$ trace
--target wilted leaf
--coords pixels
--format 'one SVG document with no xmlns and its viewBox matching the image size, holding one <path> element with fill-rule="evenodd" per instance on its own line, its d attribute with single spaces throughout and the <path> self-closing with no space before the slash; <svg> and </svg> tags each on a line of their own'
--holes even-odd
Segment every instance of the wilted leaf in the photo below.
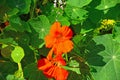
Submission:
<svg viewBox="0 0 120 80">
<path fill-rule="evenodd" d="M 1 49 L 1 55 L 6 58 L 10 58 L 11 57 L 11 53 L 14 48 L 15 47 L 13 47 L 9 45 Z"/>
</svg>

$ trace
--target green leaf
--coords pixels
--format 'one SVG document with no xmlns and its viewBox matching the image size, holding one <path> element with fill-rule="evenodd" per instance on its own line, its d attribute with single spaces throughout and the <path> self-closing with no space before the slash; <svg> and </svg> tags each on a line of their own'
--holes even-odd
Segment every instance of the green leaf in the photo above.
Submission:
<svg viewBox="0 0 120 80">
<path fill-rule="evenodd" d="M 114 20 L 118 19 L 119 21 L 120 17 L 119 19 L 120 10 L 119 12 L 120 5 L 116 5 L 116 6 L 109 9 L 109 11 L 104 15 L 110 19 L 114 19 Z M 116 11 L 117 11 L 117 12 L 116 13 Z"/>
<path fill-rule="evenodd" d="M 7 12 L 7 15 L 11 17 L 11 16 L 16 15 L 19 11 L 19 9 L 15 8 L 13 8 L 13 9 Z"/>
<path fill-rule="evenodd" d="M 1 8 L 0 13 L 0 20 L 2 20 L 4 15 L 6 15 L 4 14 L 10 10 L 10 7 L 6 5 L 6 0 L 0 0 L 0 10 Z"/>
<path fill-rule="evenodd" d="M 69 26 L 70 24 L 70 22 L 69 22 L 67 17 L 63 16 L 63 10 L 59 8 L 54 8 L 48 13 L 46 13 L 51 15 L 48 15 L 48 16 L 50 23 L 55 23 L 53 22 L 59 21 L 62 25 L 66 25 Z"/>
<path fill-rule="evenodd" d="M 120 62 L 120 53 L 119 55 L 120 51 L 120 43 L 117 42 L 113 40 L 112 35 L 105 35 L 101 36 L 98 36 L 92 39 L 98 44 L 96 45 L 103 45 L 105 47 L 104 50 L 103 50 L 99 52 L 98 53 L 99 56 L 103 57 L 103 61 L 107 64 L 99 66 L 94 66 L 94 68 L 98 71 L 95 73 L 93 73 L 93 75 L 95 79 L 96 80 L 120 80 L 120 75 L 119 77 L 120 71 L 120 64 L 119 66 Z M 98 59 L 94 59 L 93 62 L 97 60 Z M 93 48 L 93 50 L 95 49 L 97 48 Z M 91 56 L 94 57 L 96 56 Z M 98 61 L 97 63 L 99 63 Z"/>
<path fill-rule="evenodd" d="M 41 15 L 36 18 L 29 20 L 29 22 L 33 29 L 38 33 L 39 33 L 39 37 L 38 35 L 39 38 L 44 39 L 44 38 L 46 35 L 46 33 L 47 35 L 50 28 L 50 24 L 48 19 L 45 15 Z"/>
<path fill-rule="evenodd" d="M 77 73 L 77 74 L 81 74 L 80 71 L 79 64 L 76 60 L 72 60 L 69 62 L 69 66 L 63 66 L 64 69 L 65 67 L 65 69 L 73 71 Z"/>
<path fill-rule="evenodd" d="M 13 75 L 9 75 L 5 78 L 8 80 L 26 80 L 23 78 L 17 78 Z"/>
<path fill-rule="evenodd" d="M 77 35 L 73 37 L 74 47 L 73 51 L 78 54 L 80 54 L 80 43 L 82 39 L 82 36 L 81 35 Z"/>
<path fill-rule="evenodd" d="M 23 45 L 29 45 L 30 39 L 28 34 L 26 33 L 16 33 L 17 35 L 15 37 L 17 43 L 18 41 L 19 45 L 23 44 L 21 45 L 25 44 Z"/>
<path fill-rule="evenodd" d="M 10 45 L 13 44 L 13 45 L 20 45 L 20 46 L 24 44 L 24 45 L 29 45 L 29 41 L 30 41 L 29 35 L 26 32 L 21 33 L 21 32 L 16 32 L 11 30 L 8 30 L 4 32 L 4 37 L 6 38 L 2 40 L 6 40 L 8 42 L 7 40 L 10 40 L 9 43 L 6 43 L 6 44 L 10 44 Z M 15 40 L 15 41 L 12 41 L 12 40 Z M 9 36 L 10 38 L 8 38 Z M 10 43 L 10 41 L 12 42 Z M 15 44 L 16 41 L 16 44 Z M 4 44 L 5 44 L 5 43 Z"/>
<path fill-rule="evenodd" d="M 24 52 L 23 48 L 19 46 L 15 46 L 14 50 L 12 51 L 11 56 L 14 62 L 19 63 L 22 59 L 24 56 Z"/>
<path fill-rule="evenodd" d="M 25 5 L 23 9 L 21 6 L 20 10 L 22 14 L 26 14 L 30 11 L 31 1 L 32 0 L 25 0 Z M 21 1 L 22 0 L 20 0 L 20 1 Z"/>
<path fill-rule="evenodd" d="M 20 12 L 20 14 L 27 14 L 30 10 L 31 0 L 14 0 L 16 1 L 12 0 L 7 0 L 6 3 L 11 9 L 16 8 L 18 8 Z"/>
<path fill-rule="evenodd" d="M 0 58 L 0 80 L 7 80 L 5 79 L 8 74 L 14 74 L 14 73 L 17 69 L 17 65 L 9 61 L 1 60 Z"/>
<path fill-rule="evenodd" d="M 39 34 L 40 33 L 36 32 L 33 28 L 32 33 L 29 34 L 30 38 L 30 45 L 36 48 L 41 48 L 44 44 L 44 40 L 39 38 Z"/>
<path fill-rule="evenodd" d="M 76 7 L 74 7 L 67 5 L 65 9 L 65 12 L 72 22 L 73 24 L 77 24 L 86 19 L 87 17 L 87 11 L 83 9 Z"/>
<path fill-rule="evenodd" d="M 15 76 L 13 75 L 9 75 L 5 78 L 8 80 L 15 80 Z"/>
<path fill-rule="evenodd" d="M 74 47 L 73 52 L 82 57 L 85 55 L 86 55 L 87 50 L 86 47 L 90 42 L 92 37 L 91 35 L 87 34 L 84 35 L 80 34 L 78 35 L 77 35 L 73 37 Z"/>
<path fill-rule="evenodd" d="M 54 10 L 53 12 L 54 7 L 53 3 L 48 2 L 48 3 L 43 6 L 44 5 L 40 5 L 40 8 L 43 14 L 47 16 L 53 15 Z M 51 13 L 52 11 L 52 15 Z"/>
<path fill-rule="evenodd" d="M 66 17 L 62 16 L 58 16 L 57 18 L 57 22 L 58 21 L 63 25 L 70 26 L 70 22 L 68 21 Z"/>
<path fill-rule="evenodd" d="M 48 3 L 48 0 L 43 0 L 42 5 L 44 5 Z"/>
<path fill-rule="evenodd" d="M 30 10 L 31 0 L 2 0 L 4 1 L 0 2 L 1 3 L 0 6 L 1 11 L 0 12 L 0 18 L 4 18 L 3 17 L 6 13 L 10 16 L 16 15 L 16 14 L 18 15 L 23 14 L 27 14 Z M 20 13 L 18 14 L 16 13 Z"/>
<path fill-rule="evenodd" d="M 40 72 L 37 68 L 37 67 L 36 63 L 32 63 L 28 65 L 24 68 L 24 74 L 25 78 L 27 78 L 29 80 L 47 80 L 47 79 L 43 74 L 41 70 Z"/>
<path fill-rule="evenodd" d="M 118 25 L 114 26 L 114 32 L 113 30 L 114 40 L 115 40 L 120 43 L 120 33 L 119 29 L 120 31 L 120 26 L 116 26 Z"/>
<path fill-rule="evenodd" d="M 80 72 L 80 68 L 69 67 L 67 66 L 62 66 L 64 69 L 69 70 L 70 70 L 77 73 L 78 74 L 82 74 Z"/>
<path fill-rule="evenodd" d="M 120 3 L 120 0 L 111 0 L 113 1 L 109 0 L 101 0 L 101 4 L 96 7 L 96 9 L 100 10 L 104 10 L 115 6 L 116 4 Z"/>
<path fill-rule="evenodd" d="M 75 80 L 73 79 L 78 80 L 86 80 L 82 78 L 84 77 L 83 76 L 79 74 L 75 73 L 77 72 L 70 71 L 70 73 L 68 77 L 68 80 Z"/>
<path fill-rule="evenodd" d="M 15 16 L 10 17 L 9 21 L 10 23 L 9 27 L 6 28 L 6 30 L 12 30 L 22 32 L 26 31 L 31 32 L 31 30 L 29 24 L 26 22 L 21 20 L 20 17 L 19 17 L 15 15 Z"/>
<path fill-rule="evenodd" d="M 88 5 L 92 0 L 68 0 L 67 3 L 68 4 L 72 6 L 78 7 L 81 8 L 84 6 Z"/>
<path fill-rule="evenodd" d="M 92 40 L 92 42 L 91 40 L 87 48 L 88 52 L 87 50 L 87 61 L 89 64 L 90 65 L 97 66 L 101 66 L 105 65 L 105 62 L 103 61 L 103 57 L 97 54 L 100 52 L 104 50 L 106 48 L 101 44 L 97 45 L 95 42 L 95 41 Z M 94 62 L 94 60 L 95 60 L 95 61 Z"/>
<path fill-rule="evenodd" d="M 5 39 L 0 39 L 0 44 L 12 44 L 17 45 L 17 44 L 14 40 L 13 38 L 3 38 Z"/>
</svg>

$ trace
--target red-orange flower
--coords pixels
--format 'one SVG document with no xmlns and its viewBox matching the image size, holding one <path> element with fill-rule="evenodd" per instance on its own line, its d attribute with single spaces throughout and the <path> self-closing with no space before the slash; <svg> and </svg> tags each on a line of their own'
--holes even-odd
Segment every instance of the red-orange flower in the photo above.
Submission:
<svg viewBox="0 0 120 80">
<path fill-rule="evenodd" d="M 72 30 L 67 26 L 62 26 L 61 28 L 61 24 L 59 22 L 55 22 L 51 27 L 49 34 L 45 37 L 45 44 L 47 48 L 52 48 L 52 50 L 53 50 L 55 54 L 59 54 L 66 53 L 72 50 L 73 48 L 73 43 L 70 39 L 72 38 L 73 34 Z"/>
<path fill-rule="evenodd" d="M 56 80 L 66 80 L 68 75 L 68 71 L 61 67 L 61 66 L 65 66 L 66 64 L 66 63 L 60 54 L 58 57 L 57 55 L 54 59 L 53 57 L 50 61 L 48 58 L 45 58 L 38 60 L 38 68 L 39 70 L 43 70 L 43 74 L 44 73 L 46 77 L 50 78 L 54 78 Z"/>
</svg>

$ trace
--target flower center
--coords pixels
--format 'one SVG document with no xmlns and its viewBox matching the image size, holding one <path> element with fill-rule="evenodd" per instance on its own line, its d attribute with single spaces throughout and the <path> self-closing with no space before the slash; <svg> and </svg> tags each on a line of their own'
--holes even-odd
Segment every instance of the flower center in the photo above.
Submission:
<svg viewBox="0 0 120 80">
<path fill-rule="evenodd" d="M 56 33 L 55 31 L 56 38 L 58 39 L 62 37 L 62 34 L 61 33 L 57 31 Z"/>
<path fill-rule="evenodd" d="M 58 61 L 51 61 L 51 63 L 55 66 L 61 66 L 62 64 Z"/>
<path fill-rule="evenodd" d="M 62 37 L 62 34 L 59 33 L 56 38 L 58 38 L 58 39 Z"/>
</svg>

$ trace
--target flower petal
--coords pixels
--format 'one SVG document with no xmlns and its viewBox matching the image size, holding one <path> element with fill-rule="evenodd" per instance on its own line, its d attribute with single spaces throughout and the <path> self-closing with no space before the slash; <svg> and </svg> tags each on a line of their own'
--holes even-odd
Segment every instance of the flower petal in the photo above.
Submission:
<svg viewBox="0 0 120 80">
<path fill-rule="evenodd" d="M 49 78 L 55 77 L 54 76 L 55 66 L 51 66 L 51 67 L 43 71 L 44 75 Z M 56 73 L 55 72 L 55 74 L 56 74 Z"/>
<path fill-rule="evenodd" d="M 63 69 L 64 68 L 57 67 L 55 78 L 57 80 L 66 80 L 68 76 L 68 74 L 69 74 L 67 70 Z"/>
<path fill-rule="evenodd" d="M 53 49 L 53 47 L 49 52 L 47 56 L 47 59 L 50 60 L 52 59 Z"/>
<path fill-rule="evenodd" d="M 65 60 L 63 59 L 62 55 L 57 55 L 53 60 L 58 63 L 58 66 L 61 65 L 65 66 L 66 64 Z"/>
<path fill-rule="evenodd" d="M 58 55 L 62 53 L 60 52 L 65 53 L 70 52 L 73 48 L 73 42 L 70 40 L 66 40 L 63 42 L 59 42 L 61 43 L 56 44 L 54 50 L 56 55 Z"/>
<path fill-rule="evenodd" d="M 51 25 L 50 34 L 51 36 L 55 36 L 56 32 L 60 32 L 61 24 L 58 22 L 54 22 L 56 23 L 53 23 L 52 27 Z"/>
<path fill-rule="evenodd" d="M 45 45 L 47 48 L 51 48 L 54 44 L 54 40 L 55 40 L 52 36 L 48 35 L 47 35 L 44 40 L 45 40 Z"/>
<path fill-rule="evenodd" d="M 51 62 L 48 62 L 50 61 L 45 58 L 38 60 L 38 69 L 41 70 L 45 70 L 50 67 L 52 66 Z"/>
<path fill-rule="evenodd" d="M 67 26 L 62 26 L 61 28 L 61 32 L 64 37 L 65 35 L 65 38 L 70 39 L 72 38 L 73 34 L 72 30 Z"/>
</svg>

